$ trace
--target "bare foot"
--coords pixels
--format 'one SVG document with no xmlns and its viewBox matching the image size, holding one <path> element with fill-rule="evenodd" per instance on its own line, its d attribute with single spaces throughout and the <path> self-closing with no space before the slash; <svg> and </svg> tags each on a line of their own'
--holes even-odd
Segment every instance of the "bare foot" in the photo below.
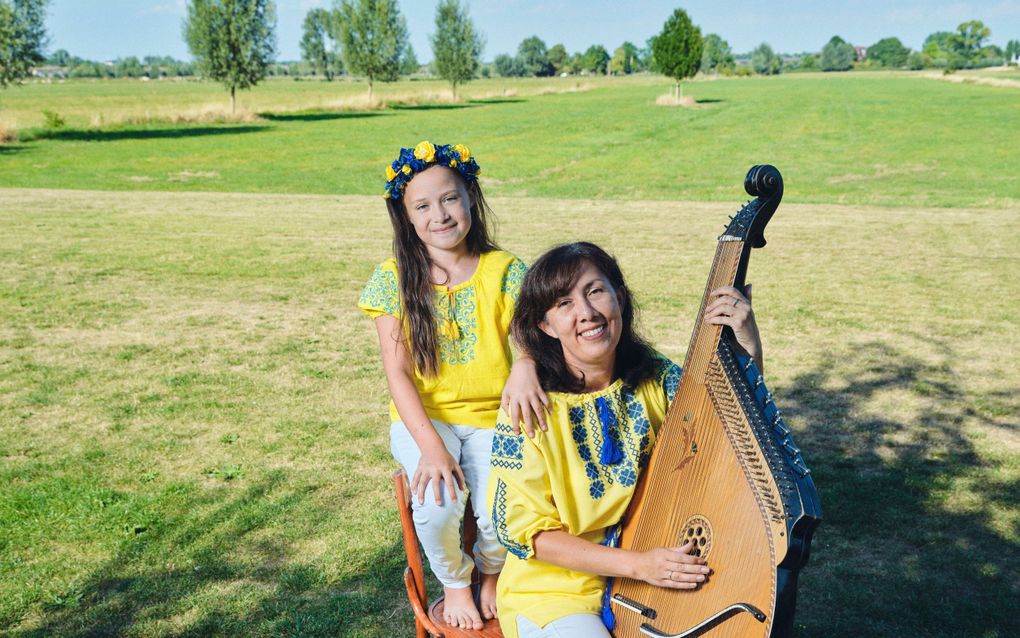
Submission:
<svg viewBox="0 0 1020 638">
<path fill-rule="evenodd" d="M 479 629 L 483 627 L 481 617 L 474 603 L 471 586 L 462 588 L 456 588 L 444 587 L 445 602 L 444 609 L 444 620 L 452 626 L 467 629 Z"/>
<path fill-rule="evenodd" d="M 496 602 L 496 587 L 499 574 L 481 574 L 479 602 L 479 609 L 484 619 L 491 619 L 495 618 L 497 613 Z"/>
</svg>

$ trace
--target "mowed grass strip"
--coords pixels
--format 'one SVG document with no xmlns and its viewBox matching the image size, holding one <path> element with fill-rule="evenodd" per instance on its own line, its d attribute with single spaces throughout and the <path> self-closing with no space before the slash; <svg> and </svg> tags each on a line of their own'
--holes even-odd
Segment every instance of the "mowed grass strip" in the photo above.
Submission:
<svg viewBox="0 0 1020 638">
<path fill-rule="evenodd" d="M 390 487 L 385 384 L 372 325 L 354 306 L 372 267 L 389 253 L 389 228 L 379 197 L 155 193 L 0 189 L 0 519 L 0 632 L 13 638 L 60 636 L 411 636 L 412 622 L 401 580 L 403 557 Z M 1020 437 L 1017 430 L 1020 336 L 1014 211 L 913 209 L 783 204 L 766 231 L 768 247 L 753 254 L 749 275 L 765 343 L 767 376 L 817 482 L 826 514 L 800 585 L 796 635 L 1014 636 L 1020 629 L 1014 609 L 1020 570 Z M 712 203 L 495 198 L 501 245 L 530 261 L 554 242 L 590 238 L 618 255 L 641 306 L 642 329 L 666 355 L 682 360 L 719 231 L 733 205 Z M 739 173 L 730 189 L 739 200 Z"/>
<path fill-rule="evenodd" d="M 911 73 L 853 73 L 694 81 L 683 89 L 699 101 L 694 108 L 659 107 L 654 100 L 670 87 L 658 77 L 479 81 L 468 84 L 460 101 L 451 103 L 441 82 L 404 82 L 384 86 L 379 93 L 409 104 L 381 110 L 357 110 L 364 84 L 270 81 L 243 95 L 250 114 L 264 116 L 233 124 L 173 123 L 174 112 L 188 114 L 200 103 L 224 103 L 221 86 L 207 82 L 75 82 L 21 87 L 2 96 L 18 120 L 36 121 L 43 110 L 68 111 L 69 127 L 51 132 L 27 129 L 24 143 L 0 147 L 0 186 L 134 190 L 223 191 L 377 195 L 381 190 L 383 169 L 400 148 L 424 139 L 465 142 L 477 153 L 491 195 L 593 199 L 731 201 L 732 177 L 761 162 L 776 164 L 786 176 L 790 201 L 920 207 L 1016 207 L 1020 201 L 1020 183 L 1010 170 L 1020 132 L 1018 88 L 944 82 Z M 90 125 L 85 120 L 107 121 L 106 110 L 149 122 L 143 125 Z"/>
</svg>

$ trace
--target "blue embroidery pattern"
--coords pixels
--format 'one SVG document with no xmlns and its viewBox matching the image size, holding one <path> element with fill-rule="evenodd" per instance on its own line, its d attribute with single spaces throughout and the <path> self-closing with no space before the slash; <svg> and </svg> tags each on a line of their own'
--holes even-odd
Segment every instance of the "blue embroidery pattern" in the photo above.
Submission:
<svg viewBox="0 0 1020 638">
<path fill-rule="evenodd" d="M 371 277 L 363 290 L 359 300 L 359 306 L 370 308 L 400 318 L 401 313 L 397 277 L 393 271 L 385 269 L 380 265 L 375 268 Z"/>
<path fill-rule="evenodd" d="M 492 466 L 513 470 L 520 470 L 523 466 L 523 454 L 522 450 L 523 440 L 523 435 L 514 435 L 511 427 L 497 420 L 492 446 L 490 462 Z"/>
<path fill-rule="evenodd" d="M 660 384 L 663 388 L 669 401 L 673 400 L 678 389 L 680 381 L 682 370 L 680 366 L 667 359 L 663 358 L 661 364 L 658 375 Z"/>
<path fill-rule="evenodd" d="M 475 359 L 475 346 L 478 340 L 477 328 L 476 296 L 474 286 L 468 286 L 451 293 L 437 290 L 435 300 L 437 326 L 441 326 L 452 315 L 460 332 L 459 339 L 452 339 L 442 333 L 441 328 L 437 334 L 437 342 L 438 354 L 441 361 L 451 365 L 466 364 Z M 453 299 L 453 310 L 451 314 L 451 295 Z"/>
<path fill-rule="evenodd" d="M 502 293 L 510 295 L 515 304 L 519 296 L 522 281 L 526 271 L 526 265 L 519 259 L 515 259 L 510 265 L 504 274 L 501 286 Z"/>
<path fill-rule="evenodd" d="M 607 432 L 623 453 L 623 460 L 611 465 L 601 465 L 600 460 L 603 445 L 602 426 L 594 403 L 574 406 L 569 411 L 572 437 L 580 457 L 584 462 L 586 476 L 589 481 L 589 496 L 596 501 L 605 494 L 607 485 L 619 484 L 623 487 L 630 487 L 636 484 L 639 472 L 646 465 L 651 449 L 651 427 L 643 405 L 630 390 L 625 388 L 620 398 L 604 397 L 614 418 L 608 425 Z"/>
<path fill-rule="evenodd" d="M 492 514 L 492 521 L 499 541 L 513 555 L 522 560 L 527 560 L 531 553 L 530 547 L 515 542 L 510 539 L 506 526 L 507 520 L 506 509 L 507 511 L 506 499 L 507 485 L 502 479 L 497 479 Z"/>
</svg>

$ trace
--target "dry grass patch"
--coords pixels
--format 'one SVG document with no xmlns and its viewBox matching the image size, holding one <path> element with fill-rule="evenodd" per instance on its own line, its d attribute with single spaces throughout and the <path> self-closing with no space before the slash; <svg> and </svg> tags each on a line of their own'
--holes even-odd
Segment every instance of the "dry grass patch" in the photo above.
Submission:
<svg viewBox="0 0 1020 638">
<path fill-rule="evenodd" d="M 695 98 L 688 96 L 682 96 L 678 97 L 671 93 L 667 93 L 656 98 L 656 104 L 657 106 L 693 108 L 698 106 Z"/>
<path fill-rule="evenodd" d="M 19 140 L 18 130 L 14 127 L 0 122 L 0 144 L 17 143 Z"/>
</svg>

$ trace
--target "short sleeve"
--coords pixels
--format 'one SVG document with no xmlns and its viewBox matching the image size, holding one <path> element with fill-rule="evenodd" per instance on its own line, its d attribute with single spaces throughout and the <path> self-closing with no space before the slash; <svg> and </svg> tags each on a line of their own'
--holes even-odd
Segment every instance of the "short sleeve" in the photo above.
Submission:
<svg viewBox="0 0 1020 638">
<path fill-rule="evenodd" d="M 383 315 L 390 315 L 401 319 L 401 313 L 398 282 L 396 272 L 389 262 L 385 262 L 377 266 L 362 292 L 357 306 L 373 319 Z"/>
<path fill-rule="evenodd" d="M 536 442 L 541 433 L 536 433 L 536 439 L 530 439 L 523 435 L 514 435 L 505 411 L 500 410 L 494 433 L 491 462 L 491 471 L 488 486 L 488 497 L 492 520 L 499 541 L 511 554 L 523 560 L 534 556 L 534 537 L 542 531 L 559 529 L 563 527 L 553 500 L 546 461 Z"/>
<path fill-rule="evenodd" d="M 519 296 L 522 282 L 527 269 L 523 261 L 515 257 L 504 273 L 501 284 L 501 292 L 509 297 L 515 306 Z"/>
<path fill-rule="evenodd" d="M 675 396 L 679 386 L 682 370 L 680 366 L 664 356 L 660 354 L 659 357 L 660 366 L 656 376 L 659 384 L 662 388 L 668 401 L 672 402 Z"/>
</svg>

